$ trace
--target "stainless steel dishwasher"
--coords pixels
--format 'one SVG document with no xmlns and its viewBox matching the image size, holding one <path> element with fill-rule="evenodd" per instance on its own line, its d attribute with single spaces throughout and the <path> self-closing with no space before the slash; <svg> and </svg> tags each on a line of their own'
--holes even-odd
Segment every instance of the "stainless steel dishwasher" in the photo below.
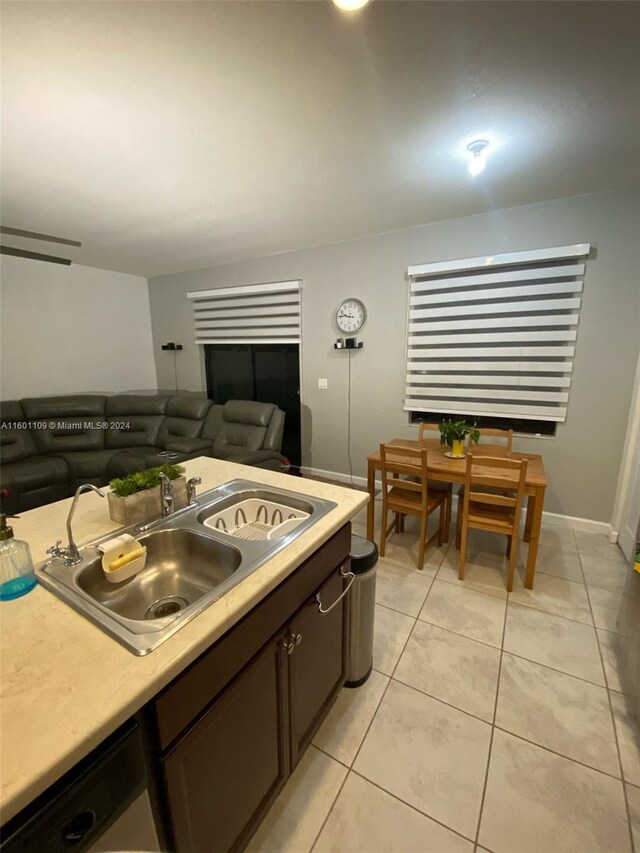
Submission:
<svg viewBox="0 0 640 853">
<path fill-rule="evenodd" d="M 160 850 L 146 786 L 146 775 L 140 733 L 137 723 L 131 720 L 122 726 L 21 812 L 5 824 L 0 831 L 0 850 L 4 853 L 66 853 L 80 851 L 91 853 L 112 853 L 130 850 L 155 852 Z"/>
</svg>

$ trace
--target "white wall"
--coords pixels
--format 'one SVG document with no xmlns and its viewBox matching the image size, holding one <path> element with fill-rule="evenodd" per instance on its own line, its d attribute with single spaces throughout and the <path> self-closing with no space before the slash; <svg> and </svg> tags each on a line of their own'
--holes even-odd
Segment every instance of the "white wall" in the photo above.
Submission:
<svg viewBox="0 0 640 853">
<path fill-rule="evenodd" d="M 335 307 L 344 297 L 361 297 L 368 309 L 368 321 L 359 337 L 365 347 L 352 355 L 352 456 L 355 476 L 366 475 L 366 457 L 382 440 L 418 434 L 403 410 L 405 337 L 408 286 L 404 275 L 411 264 L 587 242 L 594 248 L 586 274 L 567 420 L 552 439 L 516 438 L 515 449 L 542 454 L 549 479 L 545 510 L 605 522 L 611 521 L 640 340 L 640 192 L 630 191 L 583 196 L 492 212 L 377 236 L 174 275 L 149 279 L 149 289 L 160 386 L 170 386 L 173 364 L 158 352 L 161 341 L 178 340 L 185 348 L 180 360 L 180 387 L 196 391 L 205 389 L 202 354 L 194 342 L 192 308 L 185 295 L 189 290 L 293 279 L 303 279 L 302 311 L 303 363 L 302 392 L 303 465 L 323 470 L 347 473 L 347 352 L 333 351 Z M 318 390 L 318 377 L 328 378 L 328 390 Z"/>
<path fill-rule="evenodd" d="M 0 268 L 0 394 L 3 399 L 70 393 L 93 393 L 158 387 L 152 342 L 148 286 L 145 278 L 77 265 L 68 267 L 37 261 L 4 256 Z"/>
</svg>

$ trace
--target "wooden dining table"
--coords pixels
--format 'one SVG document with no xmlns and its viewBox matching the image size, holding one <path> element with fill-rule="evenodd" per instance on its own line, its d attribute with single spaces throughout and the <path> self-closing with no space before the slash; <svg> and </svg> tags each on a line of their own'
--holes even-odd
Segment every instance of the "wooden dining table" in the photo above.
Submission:
<svg viewBox="0 0 640 853">
<path fill-rule="evenodd" d="M 497 444 L 482 443 L 472 449 L 478 455 L 528 460 L 525 490 L 527 497 L 527 504 L 525 528 L 523 539 L 529 544 L 524 586 L 529 589 L 533 588 L 542 516 L 547 480 L 541 455 L 508 451 L 506 447 Z M 422 441 L 407 439 L 394 439 L 386 445 L 417 449 L 426 448 L 428 476 L 436 480 L 458 484 L 464 483 L 466 463 L 465 459 L 455 459 L 445 456 L 445 447 L 441 446 L 438 439 L 426 439 Z M 376 477 L 376 471 L 382 470 L 379 449 L 367 456 L 367 483 L 370 499 L 367 509 L 367 538 L 373 539 L 374 529 L 374 508 Z M 516 482 L 516 474 L 505 471 L 499 479 L 504 479 L 505 488 Z M 406 463 L 406 458 L 402 456 L 402 463 L 407 466 L 405 473 L 410 475 L 418 470 L 417 466 Z"/>
</svg>

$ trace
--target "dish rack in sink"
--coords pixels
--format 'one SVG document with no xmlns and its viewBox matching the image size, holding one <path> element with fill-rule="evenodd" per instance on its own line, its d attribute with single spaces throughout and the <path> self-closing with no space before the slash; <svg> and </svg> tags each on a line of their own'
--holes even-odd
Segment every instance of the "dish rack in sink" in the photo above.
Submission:
<svg viewBox="0 0 640 853">
<path fill-rule="evenodd" d="M 309 513 L 275 502 L 253 498 L 249 498 L 224 509 L 210 516 L 202 523 L 206 526 L 241 539 L 256 541 L 272 540 L 284 536 L 293 530 L 309 517 Z"/>
</svg>

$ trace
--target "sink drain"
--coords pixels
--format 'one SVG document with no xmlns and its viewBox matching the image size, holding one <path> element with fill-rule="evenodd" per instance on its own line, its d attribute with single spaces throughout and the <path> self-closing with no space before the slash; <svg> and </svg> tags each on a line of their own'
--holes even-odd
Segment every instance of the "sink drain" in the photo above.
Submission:
<svg viewBox="0 0 640 853">
<path fill-rule="evenodd" d="M 176 614 L 189 605 L 189 603 L 184 597 L 172 596 L 160 599 L 153 603 L 147 610 L 145 616 L 146 619 L 156 619 L 165 617 Z"/>
</svg>

